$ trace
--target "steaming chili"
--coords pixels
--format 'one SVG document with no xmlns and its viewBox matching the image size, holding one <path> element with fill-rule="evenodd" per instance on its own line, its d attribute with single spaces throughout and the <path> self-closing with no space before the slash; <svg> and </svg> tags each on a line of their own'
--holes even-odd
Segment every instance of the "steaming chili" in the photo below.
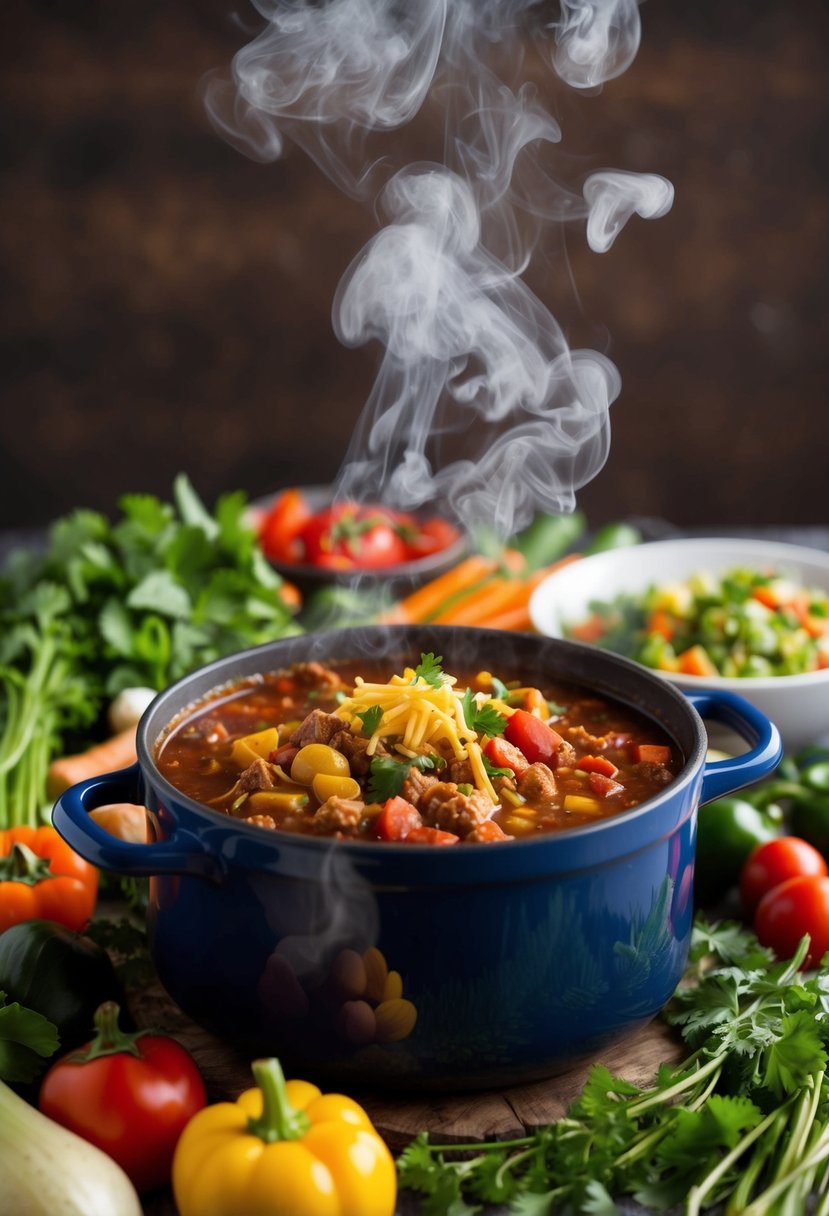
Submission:
<svg viewBox="0 0 829 1216">
<path fill-rule="evenodd" d="M 172 724 L 157 747 L 157 767 L 174 786 L 197 801 L 263 828 L 353 839 L 447 845 L 496 842 L 590 824 L 633 808 L 673 780 L 683 761 L 671 741 L 655 723 L 631 709 L 574 686 L 554 682 L 539 688 L 515 680 L 505 683 L 487 672 L 448 675 L 435 655 L 422 655 L 419 663 L 396 674 L 363 662 L 303 663 L 217 690 Z"/>
</svg>

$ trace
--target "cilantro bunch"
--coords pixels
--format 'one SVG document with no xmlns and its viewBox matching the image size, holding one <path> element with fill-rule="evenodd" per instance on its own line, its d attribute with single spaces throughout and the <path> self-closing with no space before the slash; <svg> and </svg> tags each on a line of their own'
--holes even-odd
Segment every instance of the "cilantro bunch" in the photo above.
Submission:
<svg viewBox="0 0 829 1216">
<path fill-rule="evenodd" d="M 461 1146 L 431 1145 L 424 1133 L 398 1159 L 399 1185 L 425 1194 L 424 1216 L 464 1216 L 490 1204 L 504 1205 L 515 1216 L 545 1216 L 558 1212 L 611 1216 L 618 1211 L 613 1197 L 630 1195 L 653 1212 L 681 1209 L 689 1216 L 716 1209 L 730 1216 L 796 1216 L 808 1210 L 816 1216 L 829 1214 L 829 1085 L 826 1074 L 829 1033 L 829 970 L 825 966 L 807 978 L 800 970 L 809 943 L 805 938 L 795 958 L 777 964 L 752 935 L 734 924 L 712 926 L 698 920 L 694 930 L 689 981 L 679 988 L 665 1016 L 680 1030 L 692 1053 L 677 1067 L 662 1066 L 654 1086 L 642 1089 L 596 1065 L 566 1118 L 513 1141 Z"/>
<path fill-rule="evenodd" d="M 246 517 L 246 503 L 242 493 L 227 494 L 209 513 L 183 474 L 176 479 L 172 505 L 148 495 L 132 494 L 120 499 L 120 516 L 112 523 L 104 515 L 82 509 L 53 524 L 44 552 L 13 552 L 0 578 L 0 828 L 37 821 L 45 801 L 45 779 L 49 762 L 66 746 L 76 749 L 93 742 L 106 701 L 127 686 L 148 686 L 158 690 L 202 664 L 237 650 L 300 631 L 278 593 L 282 581 L 265 559 Z"/>
</svg>

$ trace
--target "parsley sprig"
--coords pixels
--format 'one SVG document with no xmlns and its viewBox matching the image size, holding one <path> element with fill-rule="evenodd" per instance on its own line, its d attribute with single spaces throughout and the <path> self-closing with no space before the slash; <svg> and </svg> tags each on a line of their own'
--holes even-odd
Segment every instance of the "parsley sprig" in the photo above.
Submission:
<svg viewBox="0 0 829 1216">
<path fill-rule="evenodd" d="M 414 668 L 414 677 L 411 683 L 416 684 L 419 679 L 437 688 L 442 686 L 446 678 L 441 666 L 442 662 L 442 656 L 436 656 L 433 652 L 421 654 L 420 663 Z"/>
<path fill-rule="evenodd" d="M 142 493 L 123 496 L 115 522 L 94 511 L 78 510 L 53 524 L 43 551 L 19 550 L 11 554 L 0 576 L 0 828 L 35 822 L 47 815 L 46 772 L 50 760 L 61 751 L 80 751 L 95 741 L 95 729 L 107 699 L 130 685 L 162 688 L 194 668 L 236 650 L 300 631 L 278 592 L 282 581 L 264 558 L 246 514 L 244 494 L 223 495 L 212 512 L 206 508 L 185 476 L 175 479 L 172 504 Z"/>
<path fill-rule="evenodd" d="M 382 719 L 384 711 L 382 705 L 376 704 L 363 711 L 356 711 L 355 716 L 359 718 L 363 725 L 363 731 L 366 736 L 372 735 L 378 728 Z"/>
<path fill-rule="evenodd" d="M 468 728 L 479 734 L 497 736 L 503 733 L 507 724 L 507 719 L 490 704 L 479 704 L 470 688 L 466 688 L 461 703 L 465 721 Z"/>
<path fill-rule="evenodd" d="M 480 1210 L 480 1204 L 499 1203 L 516 1216 L 547 1216 L 562 1211 L 595 1216 L 617 1212 L 612 1196 L 630 1195 L 650 1209 L 663 1212 L 683 1203 L 686 1216 L 696 1216 L 715 1208 L 761 1216 L 805 1212 L 809 1195 L 816 1195 L 815 1216 L 829 1214 L 829 1083 L 826 1078 L 829 1031 L 829 967 L 807 977 L 800 970 L 809 941 L 805 938 L 794 958 L 778 964 L 750 933 L 733 924 L 711 925 L 699 919 L 694 930 L 688 980 L 676 993 L 666 1013 L 692 1051 L 676 1068 L 663 1065 L 653 1086 L 642 1088 L 612 1074 L 602 1065 L 593 1066 L 583 1091 L 563 1119 L 516 1140 L 466 1145 L 432 1145 L 424 1132 L 398 1158 L 399 1186 L 426 1194 L 429 1216 L 460 1216 Z"/>
<path fill-rule="evenodd" d="M 444 767 L 446 762 L 441 756 L 425 754 L 402 760 L 397 760 L 390 756 L 376 757 L 371 761 L 367 795 L 370 801 L 383 802 L 401 793 L 410 768 L 415 768 L 421 772 Z"/>
</svg>

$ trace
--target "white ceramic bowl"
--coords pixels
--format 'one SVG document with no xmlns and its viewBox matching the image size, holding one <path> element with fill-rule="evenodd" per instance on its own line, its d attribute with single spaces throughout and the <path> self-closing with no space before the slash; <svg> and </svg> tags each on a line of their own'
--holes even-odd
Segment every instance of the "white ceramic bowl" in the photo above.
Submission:
<svg viewBox="0 0 829 1216">
<path fill-rule="evenodd" d="M 829 552 L 782 543 L 747 539 L 697 538 L 662 541 L 603 552 L 568 565 L 544 580 L 535 591 L 530 602 L 530 615 L 536 631 L 547 636 L 564 637 L 566 628 L 589 616 L 591 600 L 610 601 L 620 593 L 641 592 L 652 586 L 684 579 L 697 572 L 708 571 L 714 574 L 736 567 L 770 568 L 802 585 L 829 591 Z M 676 686 L 689 691 L 706 687 L 738 692 L 768 716 L 778 727 L 788 753 L 829 736 L 829 670 L 799 675 L 753 678 L 700 677 L 660 672 Z"/>
</svg>

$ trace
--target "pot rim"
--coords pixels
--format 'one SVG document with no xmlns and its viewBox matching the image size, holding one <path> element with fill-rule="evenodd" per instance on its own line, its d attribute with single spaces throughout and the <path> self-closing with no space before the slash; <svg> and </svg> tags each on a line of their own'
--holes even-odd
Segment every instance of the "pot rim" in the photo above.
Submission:
<svg viewBox="0 0 829 1216">
<path fill-rule="evenodd" d="M 685 759 L 681 771 L 663 790 L 634 807 L 591 824 L 486 845 L 487 857 L 544 850 L 565 853 L 581 847 L 585 841 L 630 834 L 645 819 L 656 819 L 667 803 L 685 806 L 683 795 L 700 776 L 709 744 L 702 720 L 692 703 L 676 688 L 627 658 L 564 639 L 513 634 L 485 628 L 461 626 L 388 625 L 348 628 L 275 640 L 225 656 L 192 671 L 158 694 L 139 721 L 136 744 L 140 767 L 163 803 L 166 799 L 206 817 L 208 822 L 235 831 L 261 844 L 323 855 L 332 849 L 332 838 L 273 830 L 265 833 L 262 829 L 214 809 L 184 793 L 164 777 L 155 763 L 154 752 L 173 720 L 199 706 L 207 691 L 183 701 L 180 694 L 194 683 L 204 684 L 212 674 L 227 673 L 227 679 L 216 679 L 206 687 L 208 692 L 231 684 L 257 669 L 263 673 L 279 669 L 281 662 L 239 671 L 240 662 L 247 666 L 254 657 L 301 647 L 303 642 L 324 653 L 330 662 L 359 655 L 359 646 L 383 639 L 391 655 L 400 653 L 394 641 L 427 634 L 439 649 L 441 640 L 456 637 L 485 644 L 491 652 L 498 643 L 536 641 L 540 650 L 582 655 L 592 664 L 631 675 L 663 704 L 672 704 L 685 718 L 693 733 L 693 745 L 688 750 L 681 746 L 670 726 L 642 706 L 626 700 L 623 694 L 595 690 L 652 719 L 668 734 Z M 401 842 L 335 841 L 345 846 L 348 857 L 371 863 L 404 857 L 412 859 L 430 857 L 435 865 L 458 866 L 457 850 Z M 675 814 L 669 825 L 659 823 L 655 836 L 637 840 L 620 852 L 634 852 L 678 826 L 698 805 L 695 797 L 679 819 Z M 618 848 L 597 852 L 592 865 L 621 855 Z M 163 729 L 150 731 L 166 706 Z M 564 683 L 580 684 L 572 677 L 560 677 Z M 448 854 L 455 862 L 440 861 Z M 584 680 L 580 687 L 595 687 Z M 294 654 L 284 664 L 298 660 Z M 480 855 L 484 849 L 468 850 Z"/>
</svg>

